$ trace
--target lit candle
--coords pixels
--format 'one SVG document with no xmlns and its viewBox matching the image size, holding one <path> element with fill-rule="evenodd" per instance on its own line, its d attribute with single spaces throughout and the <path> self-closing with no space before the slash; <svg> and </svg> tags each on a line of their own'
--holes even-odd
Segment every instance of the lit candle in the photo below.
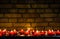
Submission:
<svg viewBox="0 0 60 39">
<path fill-rule="evenodd" d="M 13 30 L 15 36 L 17 33 L 16 29 Z"/>
<path fill-rule="evenodd" d="M 3 35 L 6 35 L 7 30 L 5 29 L 2 31 Z"/>
<path fill-rule="evenodd" d="M 6 34 L 6 36 L 9 36 L 9 33 L 11 32 L 7 31 Z"/>
<path fill-rule="evenodd" d="M 11 30 L 10 33 L 10 35 L 14 36 L 13 35 L 15 34 L 14 31 Z"/>
<path fill-rule="evenodd" d="M 22 28 L 20 31 L 20 34 L 24 34 L 24 30 Z"/>
<path fill-rule="evenodd" d="M 40 36 L 40 31 L 36 30 L 38 31 L 34 32 L 34 36 Z"/>
<path fill-rule="evenodd" d="M 2 35 L 2 30 L 0 28 L 0 37 L 4 35 Z"/>
<path fill-rule="evenodd" d="M 49 30 L 48 33 L 49 36 L 51 36 L 55 35 L 55 32 L 53 30 Z"/>
<path fill-rule="evenodd" d="M 56 35 L 60 35 L 60 31 L 58 29 L 56 32 Z"/>
<path fill-rule="evenodd" d="M 45 34 L 45 32 L 43 30 L 40 32 L 41 36 L 44 36 Z"/>
<path fill-rule="evenodd" d="M 26 30 L 25 35 L 29 35 L 30 33 L 31 32 L 27 31 Z"/>
<path fill-rule="evenodd" d="M 32 35 L 37 31 L 33 30 L 32 30 Z"/>
</svg>

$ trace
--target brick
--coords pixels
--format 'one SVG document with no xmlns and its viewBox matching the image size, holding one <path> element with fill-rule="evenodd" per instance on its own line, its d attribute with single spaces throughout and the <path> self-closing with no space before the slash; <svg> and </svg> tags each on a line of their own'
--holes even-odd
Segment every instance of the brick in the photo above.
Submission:
<svg viewBox="0 0 60 39">
<path fill-rule="evenodd" d="M 56 14 L 40 14 L 40 17 L 56 17 L 58 15 Z"/>
<path fill-rule="evenodd" d="M 49 26 L 60 26 L 60 23 L 49 23 Z"/>
<path fill-rule="evenodd" d="M 25 22 L 27 20 L 24 18 L 18 18 L 18 22 Z"/>
<path fill-rule="evenodd" d="M 55 14 L 56 13 L 59 13 L 59 9 L 54 9 Z"/>
<path fill-rule="evenodd" d="M 21 14 L 5 14 L 5 17 L 21 17 Z"/>
<path fill-rule="evenodd" d="M 45 30 L 44 27 L 41 27 L 40 26 L 36 27 L 37 28 L 35 29 L 40 31 Z"/>
<path fill-rule="evenodd" d="M 57 15 L 60 17 L 60 14 Z"/>
<path fill-rule="evenodd" d="M 29 23 L 25 23 L 26 28 L 27 27 L 31 27 L 31 24 Z"/>
<path fill-rule="evenodd" d="M 23 17 L 39 17 L 39 14 L 23 14 Z"/>
<path fill-rule="evenodd" d="M 44 13 L 46 11 L 43 9 L 36 9 L 36 12 L 39 13 Z"/>
<path fill-rule="evenodd" d="M 17 9 L 10 9 L 9 12 L 12 13 L 17 13 Z"/>
<path fill-rule="evenodd" d="M 52 13 L 54 11 L 51 9 L 45 9 L 45 12 L 48 13 Z"/>
<path fill-rule="evenodd" d="M 48 29 L 52 30 L 54 28 L 47 26 L 49 27 L 45 27 L 45 30 L 50 30 Z"/>
<path fill-rule="evenodd" d="M 30 23 L 13 23 L 14 27 L 21 28 L 30 28 L 31 27 Z"/>
<path fill-rule="evenodd" d="M 17 18 L 15 19 L 11 19 L 13 18 L 9 19 L 9 22 L 17 22 Z"/>
<path fill-rule="evenodd" d="M 37 23 L 31 23 L 32 28 L 33 27 L 37 26 Z"/>
<path fill-rule="evenodd" d="M 28 9 L 27 12 L 30 13 L 35 13 L 37 11 L 34 9 Z"/>
<path fill-rule="evenodd" d="M 60 4 L 51 4 L 51 6 L 50 4 L 51 8 L 59 8 L 60 6 L 59 7 Z"/>
<path fill-rule="evenodd" d="M 3 17 L 3 14 L 0 14 L 0 17 Z"/>
<path fill-rule="evenodd" d="M 32 8 L 48 8 L 48 5 L 46 4 L 32 4 Z"/>
<path fill-rule="evenodd" d="M 56 22 L 60 22 L 60 17 L 59 19 L 58 17 L 53 20 Z"/>
<path fill-rule="evenodd" d="M 32 18 L 27 18 L 25 22 L 34 22 L 34 19 Z"/>
<path fill-rule="evenodd" d="M 37 26 L 48 26 L 48 23 L 37 23 Z"/>
<path fill-rule="evenodd" d="M 28 4 L 16 4 L 16 8 L 30 8 L 30 5 Z"/>
<path fill-rule="evenodd" d="M 16 27 L 20 27 L 18 26 L 23 27 L 25 26 L 25 23 L 14 23 L 12 24 Z"/>
<path fill-rule="evenodd" d="M 44 18 L 45 22 L 54 22 L 54 18 L 45 18 L 45 20 Z"/>
<path fill-rule="evenodd" d="M 11 0 L 11 3 L 17 3 L 17 0 Z"/>
<path fill-rule="evenodd" d="M 0 2 L 3 3 L 8 3 L 9 0 L 1 0 Z"/>
<path fill-rule="evenodd" d="M 37 18 L 36 17 L 35 22 L 44 22 L 44 19 L 42 18 Z"/>
<path fill-rule="evenodd" d="M 5 27 L 12 27 L 12 23 L 0 23 L 0 26 Z"/>
<path fill-rule="evenodd" d="M 26 13 L 26 9 L 19 9 L 18 12 L 21 13 Z"/>
<path fill-rule="evenodd" d="M 22 18 L 18 19 L 18 22 L 34 22 L 34 19 L 32 18 Z"/>
<path fill-rule="evenodd" d="M 0 22 L 8 22 L 8 19 L 4 18 L 0 18 Z"/>
<path fill-rule="evenodd" d="M 0 8 L 12 8 L 13 5 L 11 4 L 0 4 Z"/>
<path fill-rule="evenodd" d="M 8 13 L 9 11 L 8 10 L 10 9 L 3 8 L 5 9 L 0 9 L 0 12 L 3 13 Z"/>
</svg>

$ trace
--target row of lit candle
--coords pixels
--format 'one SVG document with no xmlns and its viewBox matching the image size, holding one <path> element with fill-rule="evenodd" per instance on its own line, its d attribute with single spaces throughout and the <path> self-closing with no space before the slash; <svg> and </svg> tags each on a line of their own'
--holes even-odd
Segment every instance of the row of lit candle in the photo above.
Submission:
<svg viewBox="0 0 60 39">
<path fill-rule="evenodd" d="M 12 30 L 9 31 L 5 29 L 3 30 L 0 29 L 0 36 L 16 36 L 14 35 L 19 36 L 43 36 L 48 35 L 49 36 L 60 35 L 60 31 L 58 29 L 57 31 L 51 30 L 45 31 L 41 30 L 43 31 L 36 30 L 32 30 L 28 29 L 25 31 L 22 29 L 18 31 L 16 29 Z"/>
</svg>

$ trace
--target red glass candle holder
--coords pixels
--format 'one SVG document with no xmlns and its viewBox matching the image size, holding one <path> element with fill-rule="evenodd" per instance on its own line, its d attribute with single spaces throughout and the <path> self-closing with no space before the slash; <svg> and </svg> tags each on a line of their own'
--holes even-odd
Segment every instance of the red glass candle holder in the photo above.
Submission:
<svg viewBox="0 0 60 39">
<path fill-rule="evenodd" d="M 60 31 L 58 29 L 56 32 L 56 35 L 60 35 Z"/>
<path fill-rule="evenodd" d="M 33 36 L 40 36 L 40 31 L 36 30 L 38 31 L 34 32 Z"/>
<path fill-rule="evenodd" d="M 23 33 L 24 35 L 24 30 L 22 28 L 20 31 L 21 36 Z"/>
<path fill-rule="evenodd" d="M 0 28 L 0 37 L 3 36 L 2 31 Z"/>
<path fill-rule="evenodd" d="M 41 36 L 45 36 L 45 32 L 43 30 L 40 32 Z"/>
<path fill-rule="evenodd" d="M 55 33 L 53 30 L 50 30 L 47 32 L 48 36 L 52 36 L 56 34 Z"/>
</svg>

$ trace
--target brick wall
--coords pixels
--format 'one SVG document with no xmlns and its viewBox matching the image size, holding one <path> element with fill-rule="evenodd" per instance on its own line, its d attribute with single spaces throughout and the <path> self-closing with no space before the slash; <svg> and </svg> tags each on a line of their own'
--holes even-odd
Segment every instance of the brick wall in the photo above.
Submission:
<svg viewBox="0 0 60 39">
<path fill-rule="evenodd" d="M 2 29 L 6 28 L 7 29 L 14 29 L 14 28 L 18 30 L 19 29 L 23 29 L 21 28 L 25 29 L 29 27 L 31 27 L 35 29 L 41 30 L 54 29 L 55 30 L 60 29 L 60 10 L 59 12 L 60 8 L 60 4 L 59 3 L 60 1 L 56 0 L 55 1 L 51 0 L 47 1 L 42 0 L 38 1 L 40 0 L 35 1 L 37 0 L 23 0 L 25 1 L 19 0 L 1 0 L 0 3 L 0 28 Z"/>
</svg>

